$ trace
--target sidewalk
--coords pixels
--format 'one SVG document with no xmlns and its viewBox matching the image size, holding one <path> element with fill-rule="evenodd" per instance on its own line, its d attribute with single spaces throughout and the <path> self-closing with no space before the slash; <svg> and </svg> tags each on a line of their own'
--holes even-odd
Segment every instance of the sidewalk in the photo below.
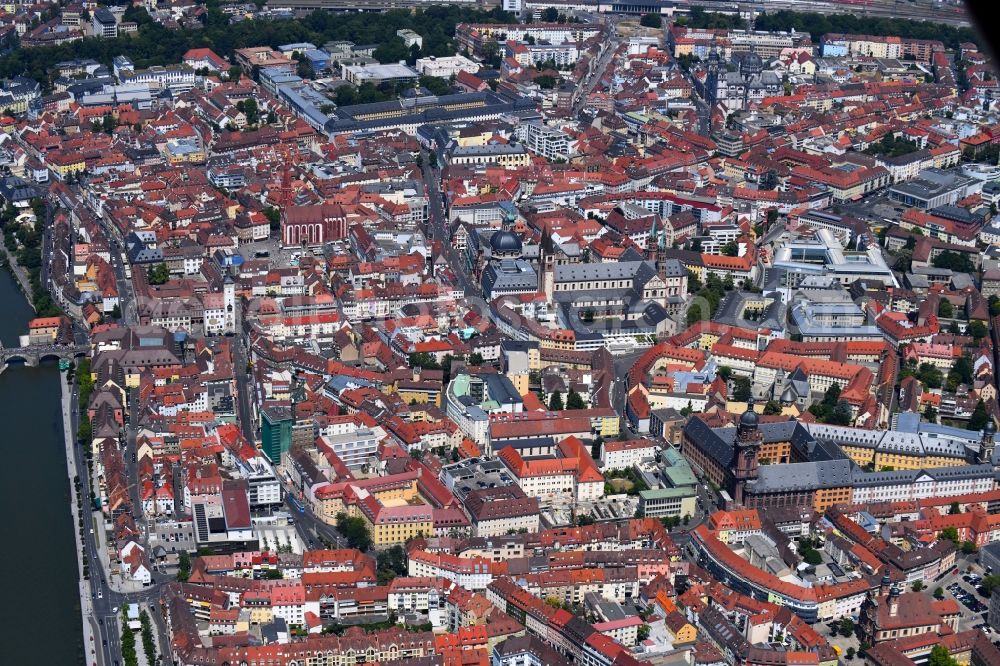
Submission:
<svg viewBox="0 0 1000 666">
<path fill-rule="evenodd" d="M 70 389 L 65 380 L 65 375 L 60 374 L 62 416 L 64 429 L 64 444 L 66 451 L 67 472 L 70 483 L 71 499 L 70 503 L 74 530 L 74 539 L 77 551 L 78 582 L 80 601 L 83 643 L 88 664 L 99 664 L 97 645 L 99 633 L 94 626 L 93 612 L 89 581 L 83 579 L 83 559 L 85 551 L 85 545 L 79 531 L 79 514 L 77 502 L 77 490 L 72 481 L 77 472 L 74 445 L 74 437 L 71 431 L 72 418 L 71 409 Z M 85 523 L 84 529 L 90 529 Z"/>
</svg>

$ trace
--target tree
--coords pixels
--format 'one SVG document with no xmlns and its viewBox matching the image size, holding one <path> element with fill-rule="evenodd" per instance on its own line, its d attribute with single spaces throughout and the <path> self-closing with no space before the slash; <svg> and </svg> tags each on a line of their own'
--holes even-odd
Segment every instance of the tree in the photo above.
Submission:
<svg viewBox="0 0 1000 666">
<path fill-rule="evenodd" d="M 276 208 L 272 206 L 268 206 L 262 210 L 262 214 L 269 220 L 269 226 L 271 231 L 277 231 L 280 227 L 280 211 Z"/>
<path fill-rule="evenodd" d="M 954 308 L 951 302 L 946 298 L 942 297 L 940 300 L 937 313 L 939 317 L 951 319 L 954 315 Z"/>
<path fill-rule="evenodd" d="M 842 389 L 838 383 L 834 382 L 826 391 L 824 395 L 823 404 L 829 407 L 834 407 L 838 404 L 841 392 Z"/>
<path fill-rule="evenodd" d="M 345 84 L 337 87 L 334 96 L 334 100 L 337 106 L 340 107 L 351 106 L 358 103 L 357 88 L 349 84 Z"/>
<path fill-rule="evenodd" d="M 945 527 L 938 535 L 939 539 L 952 541 L 957 546 L 959 543 L 959 536 L 956 527 Z"/>
<path fill-rule="evenodd" d="M 985 596 L 990 597 L 994 589 L 1000 585 L 1000 574 L 991 574 L 984 577 L 981 583 Z"/>
<path fill-rule="evenodd" d="M 432 95 L 439 96 L 448 95 L 451 91 L 451 85 L 448 80 L 438 77 L 424 75 L 420 77 L 419 81 L 420 85 L 428 90 Z"/>
<path fill-rule="evenodd" d="M 407 65 L 413 67 L 421 56 L 421 47 L 415 43 L 410 46 L 408 54 L 406 60 Z"/>
<path fill-rule="evenodd" d="M 533 81 L 542 89 L 552 89 L 555 87 L 556 81 L 555 77 L 547 74 L 534 77 Z"/>
<path fill-rule="evenodd" d="M 939 268 L 946 268 L 956 272 L 970 273 L 975 272 L 975 267 L 967 253 L 961 253 L 946 250 L 935 256 L 932 262 L 933 266 Z"/>
<path fill-rule="evenodd" d="M 407 561 L 406 552 L 402 546 L 395 545 L 387 549 L 379 552 L 376 558 L 378 585 L 385 585 L 394 578 L 398 576 L 405 576 L 407 573 Z"/>
<path fill-rule="evenodd" d="M 719 377 L 728 382 L 731 377 L 732 373 L 732 369 L 728 366 L 723 365 L 718 367 L 716 372 Z"/>
<path fill-rule="evenodd" d="M 845 401 L 841 399 L 837 404 L 830 416 L 828 422 L 835 425 L 850 425 L 852 421 L 852 410 L 849 404 Z"/>
<path fill-rule="evenodd" d="M 549 7 L 544 9 L 541 15 L 541 21 L 548 23 L 557 23 L 559 16 L 559 12 L 557 8 L 553 7 Z"/>
<path fill-rule="evenodd" d="M 977 552 L 977 547 L 974 541 L 967 540 L 962 542 L 961 547 L 961 552 L 964 554 L 971 554 Z"/>
<path fill-rule="evenodd" d="M 723 255 L 725 256 L 734 257 L 738 256 L 739 250 L 739 244 L 735 241 L 731 241 L 723 245 L 721 249 Z"/>
<path fill-rule="evenodd" d="M 845 617 L 841 620 L 839 628 L 841 636 L 847 638 L 853 635 L 855 630 L 855 623 L 849 617 Z"/>
<path fill-rule="evenodd" d="M 349 547 L 357 549 L 363 552 L 368 550 L 372 544 L 372 540 L 370 532 L 363 518 L 357 517 L 350 517 L 344 513 L 338 513 L 336 523 L 337 529 L 346 539 Z"/>
<path fill-rule="evenodd" d="M 594 439 L 591 449 L 591 455 L 594 460 L 600 459 L 601 453 L 602 448 L 604 441 L 602 437 L 599 436 Z"/>
<path fill-rule="evenodd" d="M 311 62 L 305 59 L 301 59 L 297 62 L 296 69 L 296 74 L 303 79 L 312 79 L 316 77 Z"/>
<path fill-rule="evenodd" d="M 142 610 L 140 614 L 141 634 L 143 646 L 147 664 L 155 664 L 157 659 L 156 650 L 156 644 L 153 635 L 152 627 L 150 618 L 146 610 Z"/>
<path fill-rule="evenodd" d="M 655 28 L 662 28 L 662 19 L 660 15 L 655 13 L 647 13 L 642 16 L 640 20 L 640 25 L 644 27 Z"/>
<path fill-rule="evenodd" d="M 764 405 L 763 415 L 776 415 L 781 413 L 782 408 L 779 402 L 774 400 L 770 400 Z"/>
<path fill-rule="evenodd" d="M 550 397 L 548 407 L 550 411 L 561 411 L 565 409 L 560 391 L 555 391 Z"/>
<path fill-rule="evenodd" d="M 495 39 L 490 38 L 481 46 L 481 52 L 484 62 L 491 67 L 497 68 L 501 65 L 500 48 L 498 43 Z"/>
<path fill-rule="evenodd" d="M 259 123 L 259 110 L 257 102 L 252 96 L 246 99 L 238 102 L 237 101 L 236 108 L 244 114 L 248 125 L 255 126 Z"/>
<path fill-rule="evenodd" d="M 807 564 L 815 566 L 822 563 L 822 557 L 820 553 L 814 549 L 810 549 L 805 550 L 803 554 L 803 559 Z"/>
<path fill-rule="evenodd" d="M 135 642 L 135 635 L 128 625 L 127 614 L 127 605 L 123 605 L 121 611 L 121 649 L 123 661 L 126 666 L 134 666 L 138 664 Z"/>
<path fill-rule="evenodd" d="M 856 651 L 854 647 L 852 646 L 846 650 L 846 658 L 849 660 L 853 660 L 856 655 Z"/>
<path fill-rule="evenodd" d="M 988 328 L 984 322 L 978 320 L 974 320 L 969 325 L 967 331 L 977 342 L 988 335 Z"/>
<path fill-rule="evenodd" d="M 918 377 L 922 383 L 929 388 L 941 388 L 944 379 L 942 371 L 936 366 L 930 363 L 920 363 Z"/>
<path fill-rule="evenodd" d="M 114 319 L 121 319 L 122 315 L 122 312 L 119 304 L 115 304 L 111 311 L 110 316 Z"/>
<path fill-rule="evenodd" d="M 481 366 L 484 364 L 484 360 L 482 354 L 477 352 L 471 354 L 468 360 L 469 365 L 474 366 Z"/>
<path fill-rule="evenodd" d="M 958 666 L 958 663 L 956 659 L 952 657 L 948 649 L 943 645 L 939 643 L 932 648 L 927 664 L 927 666 Z"/>
<path fill-rule="evenodd" d="M 181 582 L 186 582 L 190 574 L 191 566 L 190 555 L 185 551 L 181 551 L 178 556 L 178 567 L 177 580 Z"/>
<path fill-rule="evenodd" d="M 586 409 L 587 405 L 579 394 L 574 389 L 570 388 L 567 396 L 566 405 L 566 409 L 571 410 Z"/>
<path fill-rule="evenodd" d="M 951 505 L 949 509 L 949 515 L 956 515 L 962 513 L 961 508 L 959 502 L 955 501 Z"/>
<path fill-rule="evenodd" d="M 641 643 L 648 639 L 650 634 L 650 626 L 647 624 L 642 624 L 637 630 L 637 642 Z"/>
<path fill-rule="evenodd" d="M 417 352 L 409 355 L 408 361 L 411 368 L 419 367 L 425 369 L 441 369 L 441 366 L 432 354 L 425 352 Z"/>
<path fill-rule="evenodd" d="M 958 375 L 960 382 L 965 383 L 971 383 L 974 378 L 974 369 L 971 357 L 967 353 L 957 360 L 951 370 Z"/>
<path fill-rule="evenodd" d="M 167 264 L 161 262 L 149 268 L 147 272 L 148 280 L 151 285 L 161 285 L 166 283 L 170 277 L 170 273 Z"/>
<path fill-rule="evenodd" d="M 738 402 L 747 402 L 751 396 L 751 383 L 750 378 L 743 376 L 738 376 L 734 381 L 735 385 L 733 399 Z"/>
<path fill-rule="evenodd" d="M 923 590 L 925 586 L 923 582 L 918 580 L 913 583 L 912 588 L 911 588 L 913 592 L 919 592 Z"/>
<path fill-rule="evenodd" d="M 973 413 L 967 425 L 967 430 L 978 431 L 983 429 L 990 418 L 982 399 L 979 399 Z"/>
</svg>

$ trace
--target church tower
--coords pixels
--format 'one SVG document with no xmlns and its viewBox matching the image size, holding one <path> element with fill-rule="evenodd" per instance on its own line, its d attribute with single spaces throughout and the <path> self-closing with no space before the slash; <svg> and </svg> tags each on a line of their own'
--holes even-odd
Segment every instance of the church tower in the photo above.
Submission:
<svg viewBox="0 0 1000 666">
<path fill-rule="evenodd" d="M 994 439 L 996 432 L 996 426 L 992 418 L 989 418 L 984 426 L 981 440 L 979 453 L 977 462 L 980 464 L 992 464 L 993 456 L 995 446 Z"/>
<path fill-rule="evenodd" d="M 224 333 L 236 333 L 236 310 L 235 287 L 234 281 L 228 270 L 225 276 L 223 285 L 224 309 Z"/>
<path fill-rule="evenodd" d="M 737 430 L 733 458 L 731 465 L 733 484 L 733 497 L 736 504 L 743 507 L 745 500 L 745 487 L 748 481 L 756 480 L 759 472 L 759 454 L 762 443 L 763 434 L 759 428 L 759 417 L 754 410 L 754 402 L 752 396 L 747 403 L 747 408 L 740 418 Z"/>
</svg>

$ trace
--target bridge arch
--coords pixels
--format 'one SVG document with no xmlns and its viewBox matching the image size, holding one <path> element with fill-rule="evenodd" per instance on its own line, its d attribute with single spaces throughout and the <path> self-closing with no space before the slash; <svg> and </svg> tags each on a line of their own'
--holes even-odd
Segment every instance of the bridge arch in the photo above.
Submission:
<svg viewBox="0 0 1000 666">
<path fill-rule="evenodd" d="M 50 360 L 60 360 L 64 358 L 66 354 L 58 352 L 52 351 L 54 352 L 43 352 L 38 355 L 38 362 L 41 363 Z"/>
</svg>

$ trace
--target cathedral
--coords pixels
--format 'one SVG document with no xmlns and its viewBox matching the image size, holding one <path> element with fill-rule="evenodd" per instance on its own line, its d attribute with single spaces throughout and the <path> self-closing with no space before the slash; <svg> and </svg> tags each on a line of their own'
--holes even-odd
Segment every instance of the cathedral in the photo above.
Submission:
<svg viewBox="0 0 1000 666">
<path fill-rule="evenodd" d="M 718 50 L 714 46 L 706 59 L 704 77 L 695 77 L 701 84 L 703 98 L 712 107 L 719 103 L 724 107 L 726 115 L 735 111 L 743 110 L 769 96 L 781 95 L 783 89 L 780 77 L 774 72 L 764 69 L 764 62 L 753 47 L 748 53 L 734 56 L 737 71 L 727 71 L 727 66 Z"/>
</svg>

